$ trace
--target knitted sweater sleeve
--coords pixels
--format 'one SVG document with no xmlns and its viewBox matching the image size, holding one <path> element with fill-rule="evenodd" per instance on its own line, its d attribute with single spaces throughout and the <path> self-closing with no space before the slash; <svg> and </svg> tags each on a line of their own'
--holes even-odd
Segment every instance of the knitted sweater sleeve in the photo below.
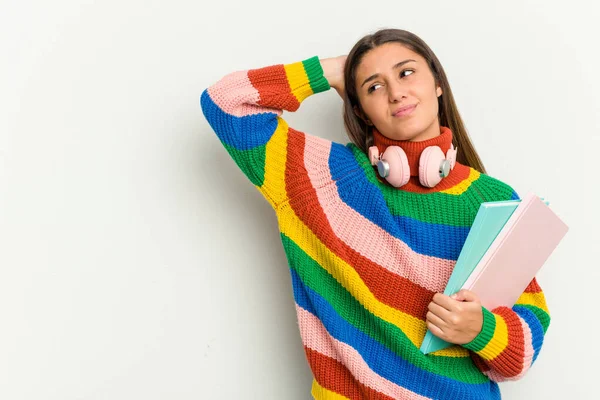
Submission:
<svg viewBox="0 0 600 400">
<path fill-rule="evenodd" d="M 544 294 L 535 276 L 512 308 L 502 306 L 489 310 L 483 306 L 483 323 L 481 332 L 470 342 L 462 346 L 471 350 L 472 357 L 479 369 L 492 380 L 498 382 L 513 380 L 517 380 L 523 377 L 536 360 L 541 349 L 545 335 L 550 323 L 550 317 Z M 491 179 L 493 189 L 485 195 L 493 200 L 519 199 L 518 195 L 513 188 L 497 180 Z"/>
<path fill-rule="evenodd" d="M 544 294 L 538 283 L 536 278 L 534 278 L 512 308 L 503 306 L 490 310 L 482 307 L 484 316 L 482 330 L 476 338 L 463 346 L 472 351 L 473 359 L 480 370 L 492 380 L 498 382 L 513 380 L 517 380 L 524 376 L 538 356 L 542 346 L 544 338 L 550 323 L 550 317 Z"/>
<path fill-rule="evenodd" d="M 290 128 L 281 116 L 283 110 L 296 111 L 299 107 L 301 102 L 311 95 L 328 90 L 330 86 L 323 73 L 319 58 L 316 56 L 305 60 L 289 64 L 281 64 L 255 69 L 230 73 L 202 93 L 200 100 L 202 110 L 210 125 L 228 152 L 243 172 L 271 204 L 275 208 L 287 199 L 285 184 L 286 171 L 294 170 L 293 162 L 287 154 L 290 143 L 301 143 L 303 134 Z"/>
</svg>

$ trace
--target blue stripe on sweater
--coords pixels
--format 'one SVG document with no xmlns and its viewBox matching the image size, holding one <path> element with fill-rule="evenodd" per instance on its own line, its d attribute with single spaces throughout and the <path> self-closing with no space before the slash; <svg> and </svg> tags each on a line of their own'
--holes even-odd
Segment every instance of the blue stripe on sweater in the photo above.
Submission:
<svg viewBox="0 0 600 400">
<path fill-rule="evenodd" d="M 223 111 L 211 98 L 206 89 L 201 95 L 200 102 L 202 110 L 207 120 L 222 142 L 239 150 L 248 150 L 263 145 L 269 141 L 278 126 L 277 114 L 269 112 L 241 117 L 231 115 Z"/>
<path fill-rule="evenodd" d="M 337 187 L 340 198 L 349 206 L 373 223 L 391 235 L 407 244 L 411 249 L 417 253 L 445 259 L 456 260 L 469 232 L 470 227 L 461 227 L 424 222 L 405 216 L 393 216 L 390 212 L 382 193 L 374 184 L 370 182 L 364 173 L 354 173 L 352 177 L 352 186 L 338 183 Z M 330 150 L 329 165 L 332 177 L 336 181 L 342 180 L 351 170 L 356 169 L 356 161 L 350 149 L 338 143 L 333 143 Z M 439 240 L 444 237 L 444 241 Z"/>
<path fill-rule="evenodd" d="M 291 268 L 292 284 L 295 301 L 301 307 L 317 317 L 324 325 L 328 332 L 333 338 L 349 345 L 360 353 L 362 357 L 372 370 L 380 376 L 396 384 L 423 396 L 439 399 L 453 399 L 476 400 L 489 399 L 500 400 L 500 394 L 496 383 L 491 381 L 480 384 L 470 384 L 457 381 L 450 378 L 422 370 L 396 354 L 342 318 L 324 298 L 310 288 L 304 285 L 296 271 Z"/>
<path fill-rule="evenodd" d="M 522 318 L 523 318 L 528 325 L 531 331 L 532 337 L 532 345 L 534 350 L 534 354 L 532 364 L 536 360 L 541 349 L 543 343 L 544 337 L 544 332 L 543 327 L 541 323 L 537 317 L 535 313 L 526 307 L 518 305 L 514 305 L 513 310 Z"/>
<path fill-rule="evenodd" d="M 438 224 L 424 222 L 405 216 L 392 216 L 398 229 L 392 235 L 404 241 L 414 251 L 418 253 L 446 259 L 457 260 L 471 227 L 460 227 Z"/>
</svg>

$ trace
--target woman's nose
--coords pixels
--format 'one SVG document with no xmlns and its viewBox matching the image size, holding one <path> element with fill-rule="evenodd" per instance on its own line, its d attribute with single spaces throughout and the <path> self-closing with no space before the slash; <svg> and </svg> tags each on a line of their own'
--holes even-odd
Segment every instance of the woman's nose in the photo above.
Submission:
<svg viewBox="0 0 600 400">
<path fill-rule="evenodd" d="M 392 82 L 388 84 L 389 92 L 388 90 L 389 101 L 393 103 L 398 102 L 404 97 L 405 97 L 406 88 L 401 83 L 397 82 Z"/>
</svg>

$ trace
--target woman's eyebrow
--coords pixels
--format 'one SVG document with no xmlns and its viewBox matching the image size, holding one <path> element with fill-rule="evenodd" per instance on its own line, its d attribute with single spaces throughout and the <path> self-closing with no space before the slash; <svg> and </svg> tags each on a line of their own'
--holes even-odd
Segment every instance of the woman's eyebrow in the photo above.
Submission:
<svg viewBox="0 0 600 400">
<path fill-rule="evenodd" d="M 413 61 L 411 62 L 415 62 L 417 61 L 412 59 L 409 59 L 402 61 L 394 65 L 392 69 L 394 69 L 398 68 L 407 63 Z M 367 78 L 361 85 L 361 87 L 365 85 L 366 83 L 375 79 L 380 75 L 378 74 L 374 74 Z"/>
</svg>

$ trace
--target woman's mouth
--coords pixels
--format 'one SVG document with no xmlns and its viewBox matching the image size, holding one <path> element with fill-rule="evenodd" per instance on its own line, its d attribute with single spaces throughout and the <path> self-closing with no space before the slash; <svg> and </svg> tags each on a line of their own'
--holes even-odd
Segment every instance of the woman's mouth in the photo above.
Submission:
<svg viewBox="0 0 600 400">
<path fill-rule="evenodd" d="M 394 117 L 400 117 L 408 115 L 412 113 L 416 107 L 416 104 L 412 105 L 411 105 L 398 108 L 393 114 Z"/>
</svg>

